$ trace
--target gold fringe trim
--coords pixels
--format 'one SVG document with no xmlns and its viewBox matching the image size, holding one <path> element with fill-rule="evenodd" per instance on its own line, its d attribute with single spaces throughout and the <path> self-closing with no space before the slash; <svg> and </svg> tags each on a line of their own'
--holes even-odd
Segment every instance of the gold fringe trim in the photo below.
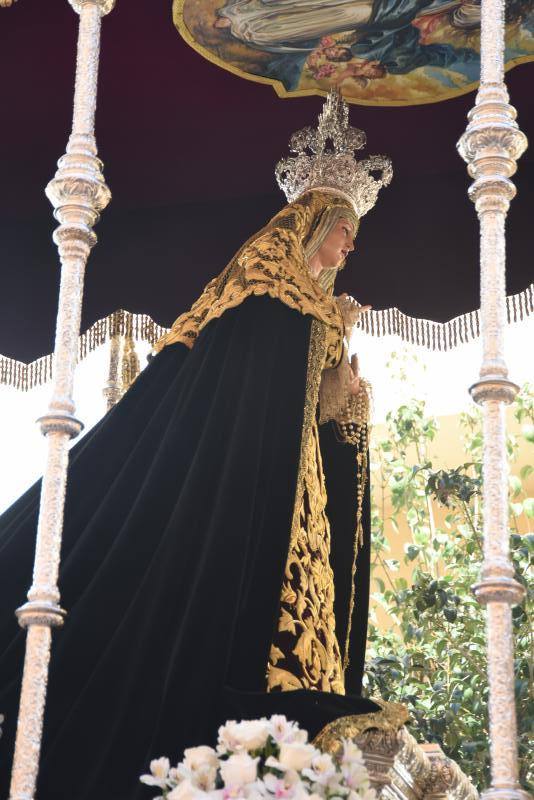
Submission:
<svg viewBox="0 0 534 800">
<path fill-rule="evenodd" d="M 480 336 L 480 310 L 466 313 L 445 323 L 441 323 L 408 316 L 395 307 L 378 311 L 371 311 L 359 318 L 356 328 L 374 336 L 395 335 L 409 343 L 422 346 L 435 351 L 449 351 Z M 117 334 L 131 337 L 138 341 L 145 341 L 153 345 L 169 330 L 159 325 L 149 315 L 132 313 L 119 309 L 109 316 L 94 323 L 79 339 L 79 361 Z M 28 364 L 0 355 L 0 385 L 6 385 L 22 391 L 27 391 L 44 384 L 52 378 L 54 356 L 50 354 Z M 534 283 L 521 292 L 506 297 L 507 322 L 511 324 L 525 319 L 534 313 Z"/>
<path fill-rule="evenodd" d="M 168 330 L 156 323 L 147 314 L 133 314 L 124 310 L 117 310 L 107 317 L 97 321 L 83 334 L 79 337 L 78 348 L 78 362 L 82 361 L 92 352 L 117 335 L 138 341 L 145 341 L 153 345 Z M 0 385 L 6 385 L 22 391 L 28 391 L 49 381 L 53 375 L 53 355 L 50 354 L 28 364 L 0 355 Z"/>
<path fill-rule="evenodd" d="M 445 323 L 441 323 L 409 316 L 395 307 L 382 310 L 372 311 L 360 316 L 355 328 L 374 336 L 397 336 L 408 343 L 421 346 L 434 351 L 449 351 L 480 336 L 480 311 L 476 310 L 456 317 Z M 534 313 L 534 283 L 521 292 L 506 297 L 507 322 L 511 324 L 525 319 Z"/>
</svg>

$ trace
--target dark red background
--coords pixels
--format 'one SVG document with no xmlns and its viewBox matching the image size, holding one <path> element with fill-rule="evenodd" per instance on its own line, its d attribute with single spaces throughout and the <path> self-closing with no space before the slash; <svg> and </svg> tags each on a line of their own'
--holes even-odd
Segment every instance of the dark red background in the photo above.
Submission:
<svg viewBox="0 0 534 800">
<path fill-rule="evenodd" d="M 99 242 L 88 263 L 82 328 L 119 307 L 149 314 L 162 324 L 168 324 L 195 299 L 204 284 L 223 267 L 240 243 L 284 203 L 273 177 L 274 162 L 287 153 L 287 142 L 292 130 L 314 122 L 322 101 L 318 98 L 279 99 L 271 87 L 243 80 L 209 63 L 185 44 L 173 26 L 170 0 L 118 0 L 116 9 L 104 19 L 97 124 L 98 145 L 113 199 L 97 228 Z M 351 107 L 351 122 L 367 131 L 369 153 L 388 153 L 394 162 L 394 181 L 362 223 L 355 253 L 338 286 L 377 308 L 397 305 L 410 314 L 443 320 L 478 306 L 478 222 L 466 192 L 470 180 L 455 148 L 474 100 L 474 93 L 438 104 L 400 108 Z M 0 108 L 0 263 L 1 273 L 0 353 L 28 361 L 52 350 L 59 272 L 57 253 L 50 237 L 55 223 L 43 191 L 65 146 L 70 129 L 78 17 L 65 0 L 20 0 L 11 9 L 0 9 Z M 533 279 L 531 240 L 534 168 L 532 151 L 526 151 L 515 180 L 520 195 L 513 201 L 508 227 L 508 292 L 518 292 Z M 533 64 L 525 64 L 507 73 L 511 99 L 518 109 L 521 128 L 531 139 L 534 133 Z"/>
</svg>

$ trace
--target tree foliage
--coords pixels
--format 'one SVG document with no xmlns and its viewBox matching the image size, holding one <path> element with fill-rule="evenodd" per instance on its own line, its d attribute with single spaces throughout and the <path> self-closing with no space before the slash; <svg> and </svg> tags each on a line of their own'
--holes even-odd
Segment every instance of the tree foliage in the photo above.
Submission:
<svg viewBox="0 0 534 800">
<path fill-rule="evenodd" d="M 437 422 L 426 414 L 424 401 L 410 400 L 387 416 L 387 435 L 373 444 L 372 458 L 373 504 L 372 508 L 374 601 L 384 608 L 392 624 L 385 630 L 371 618 L 369 636 L 366 692 L 408 705 L 412 718 L 411 731 L 419 741 L 438 742 L 480 789 L 489 784 L 489 755 L 487 709 L 488 695 L 485 648 L 485 613 L 472 594 L 472 586 L 478 581 L 483 547 L 481 508 L 482 478 L 482 446 L 481 417 L 477 408 L 461 415 L 460 424 L 467 461 L 453 469 L 437 468 L 428 458 L 429 447 L 437 431 Z M 533 637 L 529 617 L 533 596 L 532 587 L 524 603 L 512 609 L 515 640 L 515 683 L 519 734 L 520 780 L 527 789 L 533 778 L 529 742 L 534 720 L 533 673 Z M 519 475 L 510 477 L 511 555 L 518 581 L 525 585 L 534 550 L 532 524 L 534 501 L 525 495 L 524 484 L 534 468 L 524 464 Z M 518 396 L 513 413 L 522 427 L 521 437 L 534 442 L 534 408 L 532 391 L 527 385 Z M 399 576 L 399 562 L 389 557 L 389 539 L 398 534 L 400 524 L 409 528 L 409 541 L 405 544 L 404 563 L 411 568 L 411 579 Z M 507 445 L 511 463 L 517 457 L 518 441 L 509 435 Z M 521 515 L 528 533 L 519 534 L 518 522 Z M 436 516 L 444 516 L 444 522 L 436 524 Z"/>
</svg>

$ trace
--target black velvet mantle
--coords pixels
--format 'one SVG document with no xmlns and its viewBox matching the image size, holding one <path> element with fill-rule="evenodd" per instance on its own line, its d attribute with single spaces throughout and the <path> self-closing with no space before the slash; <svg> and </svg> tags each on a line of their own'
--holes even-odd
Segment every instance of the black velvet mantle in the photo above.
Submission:
<svg viewBox="0 0 534 800">
<path fill-rule="evenodd" d="M 265 693 L 265 673 L 287 553 L 298 470 L 311 320 L 268 298 L 251 298 L 207 326 L 191 351 L 181 344 L 166 347 L 146 369 L 121 401 L 72 451 L 66 505 L 60 588 L 68 615 L 63 629 L 53 634 L 52 665 L 46 712 L 43 757 L 38 789 L 39 800 L 132 800 L 149 796 L 150 790 L 137 783 L 152 757 L 164 755 L 177 760 L 184 747 L 213 741 L 218 725 L 228 717 L 252 717 L 278 712 L 299 720 L 313 735 L 335 717 L 377 710 L 372 701 L 313 692 Z M 0 518 L 1 604 L 0 710 L 7 716 L 2 739 L 0 794 L 6 797 L 25 635 L 17 629 L 12 610 L 22 603 L 31 575 L 39 491 L 37 483 Z M 354 525 L 355 463 L 351 448 L 333 441 L 331 429 L 323 431 L 329 505 L 349 504 L 347 512 L 332 515 L 333 567 L 344 609 L 349 588 Z M 355 606 L 348 686 L 359 693 L 367 619 L 368 542 L 360 554 L 357 577 L 364 580 Z M 337 624 L 346 630 L 346 612 Z"/>
</svg>

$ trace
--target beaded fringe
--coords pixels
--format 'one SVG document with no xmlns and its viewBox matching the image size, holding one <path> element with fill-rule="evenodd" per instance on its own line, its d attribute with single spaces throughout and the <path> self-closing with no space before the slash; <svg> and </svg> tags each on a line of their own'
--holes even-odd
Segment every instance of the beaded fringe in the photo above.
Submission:
<svg viewBox="0 0 534 800">
<path fill-rule="evenodd" d="M 82 361 L 92 352 L 115 336 L 121 336 L 138 341 L 145 341 L 153 345 L 167 330 L 153 321 L 147 314 L 135 314 L 122 310 L 118 310 L 107 317 L 96 322 L 83 334 L 79 337 L 78 348 L 78 362 Z M 50 354 L 27 364 L 0 355 L 0 385 L 6 385 L 22 391 L 27 391 L 44 384 L 52 378 L 53 370 L 53 355 Z"/>
<path fill-rule="evenodd" d="M 445 323 L 441 323 L 408 316 L 395 307 L 382 310 L 371 311 L 361 317 L 357 325 L 357 329 L 374 336 L 394 335 L 409 343 L 437 351 L 448 351 L 462 344 L 476 339 L 480 334 L 480 315 L 478 310 L 466 313 Z M 132 313 L 120 310 L 93 324 L 79 339 L 78 361 L 82 360 L 116 334 L 139 341 L 145 341 L 153 345 L 167 330 L 153 321 L 148 315 Z M 53 355 L 48 355 L 27 364 L 0 355 L 0 384 L 27 391 L 52 379 Z M 506 297 L 507 320 L 509 324 L 522 320 L 534 313 L 534 283 L 520 293 Z"/>
<path fill-rule="evenodd" d="M 449 351 L 461 344 L 474 340 L 480 336 L 480 310 L 472 311 L 454 318 L 446 323 L 442 323 L 408 316 L 395 307 L 382 310 L 371 311 L 361 316 L 356 328 L 374 336 L 396 335 L 406 342 L 425 347 L 430 350 Z M 506 297 L 507 322 L 511 324 L 526 318 L 534 312 L 534 283 L 520 293 Z"/>
</svg>

